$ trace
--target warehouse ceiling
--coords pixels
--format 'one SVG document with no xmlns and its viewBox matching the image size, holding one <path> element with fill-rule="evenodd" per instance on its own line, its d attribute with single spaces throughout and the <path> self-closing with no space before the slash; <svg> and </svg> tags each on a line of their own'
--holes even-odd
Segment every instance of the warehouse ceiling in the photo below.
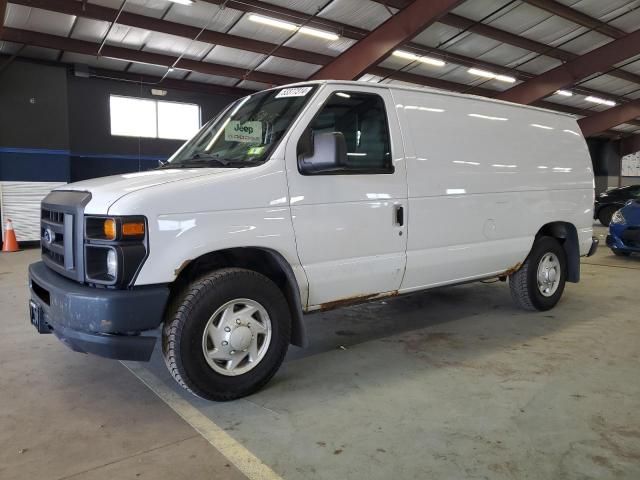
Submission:
<svg viewBox="0 0 640 480">
<path fill-rule="evenodd" d="M 420 21 L 402 22 L 401 11 L 415 7 L 421 0 L 194 0 L 0 0 L 0 18 L 5 17 L 0 36 L 1 65 L 19 56 L 90 66 L 95 72 L 155 82 L 161 77 L 166 86 L 240 94 L 320 75 L 339 58 L 352 61 L 356 43 L 364 46 L 372 30 L 383 36 L 394 30 L 411 34 L 385 51 L 364 50 L 375 61 L 353 79 L 390 84 L 428 86 L 501 98 L 544 106 L 586 117 L 609 111 L 596 117 L 589 134 L 625 137 L 640 133 L 640 43 L 632 35 L 640 24 L 640 0 L 474 0 L 458 1 L 432 0 L 421 12 Z M 562 76 L 564 70 L 571 71 L 572 80 L 540 98 L 538 87 Z M 616 53 L 615 63 L 605 61 Z M 597 64 L 597 72 L 585 67 Z"/>
</svg>

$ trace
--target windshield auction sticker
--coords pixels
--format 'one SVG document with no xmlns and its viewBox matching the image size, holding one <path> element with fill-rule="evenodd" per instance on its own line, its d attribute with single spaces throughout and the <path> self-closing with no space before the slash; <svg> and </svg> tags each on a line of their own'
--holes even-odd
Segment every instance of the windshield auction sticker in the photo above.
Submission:
<svg viewBox="0 0 640 480">
<path fill-rule="evenodd" d="M 277 94 L 275 98 L 301 97 L 306 96 L 313 87 L 297 87 L 287 88 L 280 90 Z"/>
<path fill-rule="evenodd" d="M 258 121 L 248 121 L 244 122 L 236 121 L 230 121 L 225 128 L 225 140 L 230 141 L 247 143 L 262 144 L 262 122 Z"/>
</svg>

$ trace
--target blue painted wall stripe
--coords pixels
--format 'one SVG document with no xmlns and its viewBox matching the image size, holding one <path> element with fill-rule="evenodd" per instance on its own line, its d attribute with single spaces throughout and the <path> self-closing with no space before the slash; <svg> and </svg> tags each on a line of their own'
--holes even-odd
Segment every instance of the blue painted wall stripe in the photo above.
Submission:
<svg viewBox="0 0 640 480">
<path fill-rule="evenodd" d="M 100 158 L 115 159 L 138 160 L 165 160 L 167 156 L 147 155 L 139 155 L 135 154 L 127 155 L 111 154 L 89 153 L 77 153 L 66 150 L 34 149 L 28 148 L 0 147 L 0 153 L 15 154 L 46 155 L 63 155 L 82 158 Z"/>
</svg>

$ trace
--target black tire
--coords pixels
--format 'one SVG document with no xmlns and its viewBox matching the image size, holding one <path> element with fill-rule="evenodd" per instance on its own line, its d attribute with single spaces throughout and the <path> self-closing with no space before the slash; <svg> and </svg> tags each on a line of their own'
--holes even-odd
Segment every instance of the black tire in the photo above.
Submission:
<svg viewBox="0 0 640 480">
<path fill-rule="evenodd" d="M 612 249 L 612 252 L 617 256 L 626 257 L 630 256 L 630 252 L 622 251 L 616 249 Z"/>
<path fill-rule="evenodd" d="M 276 284 L 263 275 L 253 271 L 237 268 L 225 268 L 206 275 L 190 284 L 175 301 L 166 319 L 162 337 L 163 356 L 170 373 L 179 384 L 192 393 L 208 400 L 225 401 L 236 399 L 255 392 L 264 386 L 273 376 L 281 365 L 287 351 L 290 339 L 291 317 L 287 302 L 283 294 Z M 266 310 L 270 319 L 272 331 L 270 343 L 263 358 L 253 369 L 236 376 L 229 376 L 216 372 L 208 363 L 203 352 L 202 341 L 204 330 L 212 314 L 222 305 L 237 298 L 244 298 L 256 301 Z"/>
<path fill-rule="evenodd" d="M 603 226 L 609 226 L 613 215 L 619 208 L 615 206 L 607 206 L 609 207 L 604 207 L 599 211 L 598 215 L 598 219 Z"/>
<path fill-rule="evenodd" d="M 553 308 L 558 302 L 562 295 L 565 286 L 567 265 L 565 252 L 562 246 L 555 238 L 545 236 L 536 240 L 528 257 L 520 269 L 509 276 L 509 284 L 512 298 L 518 307 L 531 311 L 544 311 Z M 559 282 L 556 290 L 551 296 L 545 296 L 539 291 L 537 278 L 540 261 L 549 253 L 554 254 L 560 263 L 560 273 Z"/>
</svg>

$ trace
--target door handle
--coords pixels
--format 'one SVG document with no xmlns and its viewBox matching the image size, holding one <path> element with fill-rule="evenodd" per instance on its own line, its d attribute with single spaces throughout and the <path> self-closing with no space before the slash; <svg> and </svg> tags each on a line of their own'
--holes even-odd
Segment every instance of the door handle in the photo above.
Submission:
<svg viewBox="0 0 640 480">
<path fill-rule="evenodd" d="M 396 205 L 395 208 L 395 223 L 400 226 L 404 226 L 404 209 L 402 205 Z"/>
</svg>

